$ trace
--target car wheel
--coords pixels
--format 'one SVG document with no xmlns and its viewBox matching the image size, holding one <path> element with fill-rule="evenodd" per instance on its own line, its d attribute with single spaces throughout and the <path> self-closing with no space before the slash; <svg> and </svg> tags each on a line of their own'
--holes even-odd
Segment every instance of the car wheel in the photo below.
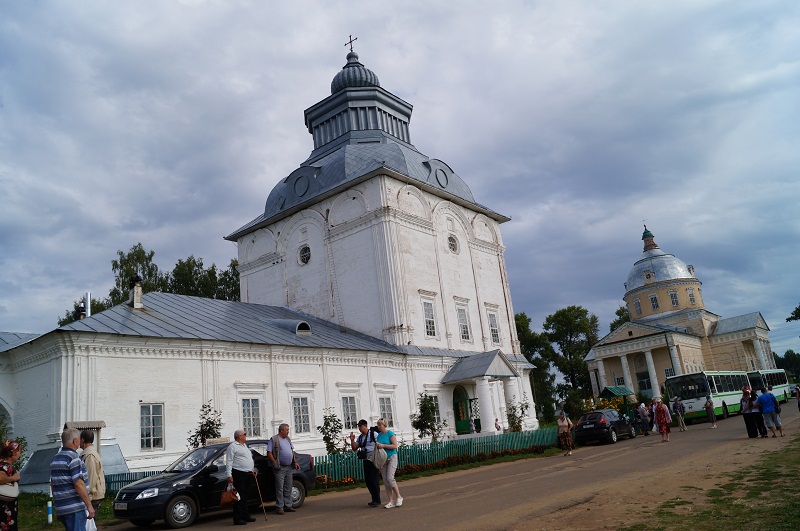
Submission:
<svg viewBox="0 0 800 531">
<path fill-rule="evenodd" d="M 630 425 L 629 430 L 629 435 L 631 439 L 635 438 L 636 436 L 636 430 L 634 426 L 632 425 Z"/>
<path fill-rule="evenodd" d="M 609 442 L 612 444 L 616 443 L 618 439 L 616 431 L 612 428 L 609 432 Z"/>
<path fill-rule="evenodd" d="M 130 522 L 134 525 L 138 527 L 147 527 L 154 523 L 155 519 L 131 519 Z"/>
<path fill-rule="evenodd" d="M 729 417 L 729 413 L 727 405 L 723 402 L 722 413 L 722 417 L 723 419 L 727 419 Z"/>
<path fill-rule="evenodd" d="M 294 479 L 293 481 L 291 494 L 292 504 L 292 508 L 298 508 L 302 506 L 304 502 L 306 495 L 306 491 L 305 487 L 301 481 Z"/>
<path fill-rule="evenodd" d="M 167 505 L 164 518 L 166 524 L 172 528 L 182 528 L 190 526 L 197 517 L 197 506 L 194 500 L 190 496 L 180 495 L 171 499 Z"/>
</svg>

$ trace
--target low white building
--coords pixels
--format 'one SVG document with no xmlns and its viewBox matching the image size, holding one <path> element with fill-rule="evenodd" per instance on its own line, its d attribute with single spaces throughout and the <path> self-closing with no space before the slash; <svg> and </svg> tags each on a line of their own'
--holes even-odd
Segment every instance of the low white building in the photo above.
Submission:
<svg viewBox="0 0 800 531">
<path fill-rule="evenodd" d="M 400 439 L 410 443 L 414 435 L 410 422 L 420 392 L 435 396 L 449 435 L 469 433 L 470 418 L 493 434 L 495 417 L 505 425 L 507 408 L 525 401 L 530 405 L 524 427 L 536 428 L 528 364 L 519 351 L 499 225 L 509 219 L 475 202 L 469 187 L 445 162 L 422 155 L 410 142 L 411 105 L 380 87 L 377 76 L 360 63 L 353 51 L 331 84 L 331 95 L 305 111 L 305 123 L 315 142 L 310 157 L 272 190 L 262 214 L 227 237 L 238 244 L 242 303 L 158 293 L 134 294 L 130 305 L 122 305 L 40 336 L 10 336 L 0 346 L 0 412 L 11 418 L 15 434 L 27 436 L 32 450 L 53 447 L 65 421 L 104 420 L 103 444 L 118 444 L 131 469 L 160 468 L 185 451 L 187 434 L 197 426 L 201 406 L 207 402 L 222 413 L 226 433 L 243 426 L 251 437 L 272 436 L 281 422 L 289 422 L 298 451 L 324 453 L 320 431 L 325 408 L 332 408 L 344 422 L 348 434 L 359 419 L 389 418 Z"/>
</svg>

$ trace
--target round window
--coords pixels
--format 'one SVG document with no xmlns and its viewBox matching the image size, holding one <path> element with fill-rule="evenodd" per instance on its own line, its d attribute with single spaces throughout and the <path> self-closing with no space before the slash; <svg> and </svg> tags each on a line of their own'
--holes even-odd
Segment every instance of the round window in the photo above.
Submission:
<svg viewBox="0 0 800 531">
<path fill-rule="evenodd" d="M 451 234 L 448 238 L 448 246 L 451 252 L 456 253 L 457 253 L 459 248 L 458 241 L 456 237 L 452 235 Z"/>
<path fill-rule="evenodd" d="M 299 250 L 298 256 L 300 264 L 304 265 L 309 263 L 311 257 L 311 253 L 309 245 L 303 245 Z"/>
</svg>

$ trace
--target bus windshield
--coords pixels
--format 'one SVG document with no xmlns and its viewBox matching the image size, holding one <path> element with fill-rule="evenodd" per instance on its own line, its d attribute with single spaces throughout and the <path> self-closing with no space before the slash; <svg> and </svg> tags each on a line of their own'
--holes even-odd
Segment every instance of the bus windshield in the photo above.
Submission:
<svg viewBox="0 0 800 531">
<path fill-rule="evenodd" d="M 666 383 L 667 390 L 670 397 L 680 396 L 682 400 L 687 400 L 703 398 L 710 394 L 708 384 L 705 375 L 701 373 L 670 377 Z"/>
</svg>

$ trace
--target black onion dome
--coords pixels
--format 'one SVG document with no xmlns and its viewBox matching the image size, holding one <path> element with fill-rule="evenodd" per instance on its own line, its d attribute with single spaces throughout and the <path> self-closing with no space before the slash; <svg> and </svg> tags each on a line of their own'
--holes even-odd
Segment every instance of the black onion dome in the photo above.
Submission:
<svg viewBox="0 0 800 531">
<path fill-rule="evenodd" d="M 351 51 L 347 56 L 347 63 L 331 82 L 331 95 L 345 88 L 354 87 L 367 87 L 371 86 L 380 87 L 380 83 L 377 75 L 358 61 L 358 54 Z"/>
</svg>

